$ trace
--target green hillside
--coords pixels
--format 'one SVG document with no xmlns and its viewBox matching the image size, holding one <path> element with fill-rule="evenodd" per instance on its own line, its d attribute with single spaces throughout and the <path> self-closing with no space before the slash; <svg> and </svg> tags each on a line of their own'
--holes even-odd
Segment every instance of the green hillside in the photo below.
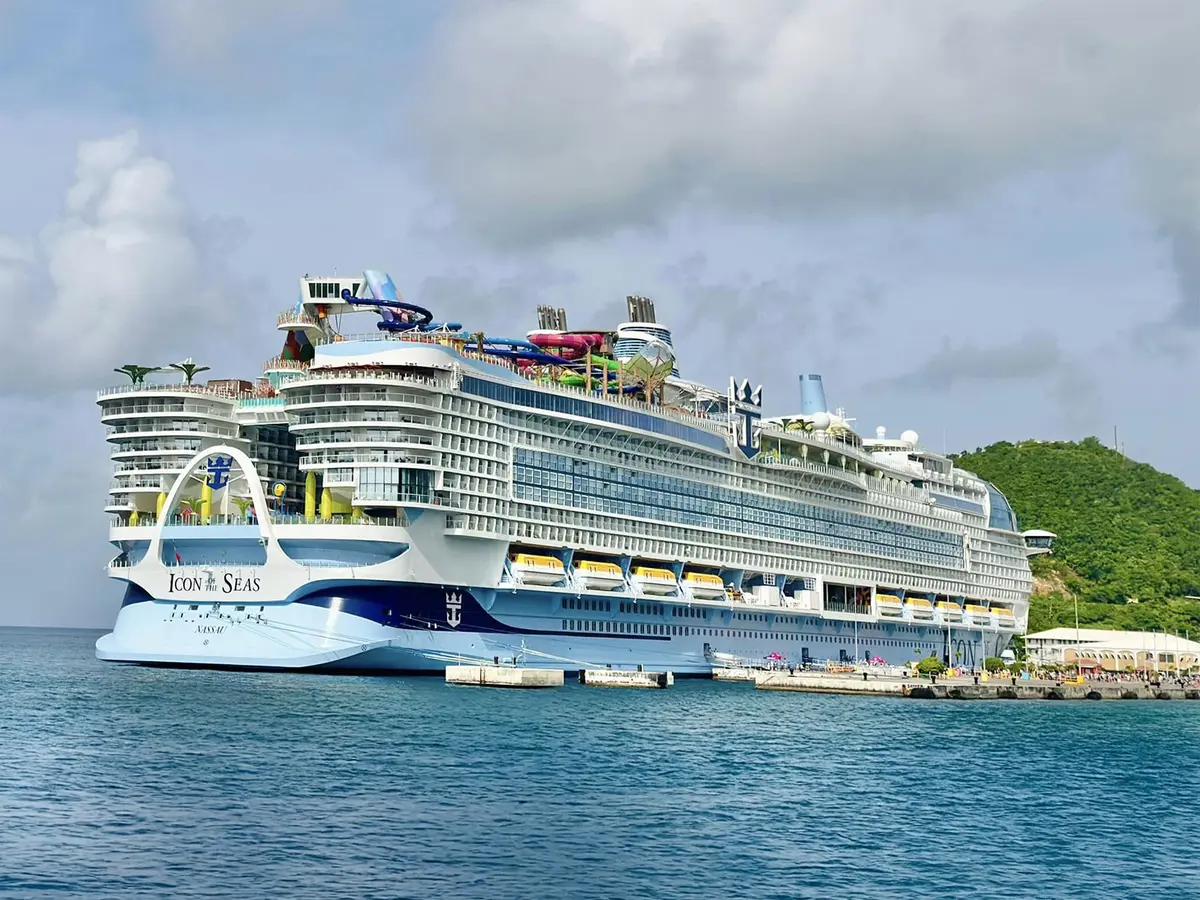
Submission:
<svg viewBox="0 0 1200 900">
<path fill-rule="evenodd" d="M 1038 592 L 1031 610 L 1030 630 L 1074 622 L 1073 595 L 1080 600 L 1080 624 L 1094 627 L 1147 628 L 1200 632 L 1200 603 L 1181 598 L 1200 595 L 1200 494 L 1174 477 L 1124 457 L 1090 437 L 1080 442 L 1003 442 L 956 457 L 957 464 L 993 482 L 1009 499 L 1022 529 L 1044 528 L 1058 534 L 1053 557 L 1033 560 Z M 1128 598 L 1136 598 L 1140 603 L 1127 606 Z"/>
</svg>

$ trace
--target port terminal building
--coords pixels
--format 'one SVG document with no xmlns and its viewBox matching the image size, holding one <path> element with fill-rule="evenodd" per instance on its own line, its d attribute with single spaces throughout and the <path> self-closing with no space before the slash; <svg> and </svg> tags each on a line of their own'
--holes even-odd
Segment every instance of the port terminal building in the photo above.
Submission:
<svg viewBox="0 0 1200 900">
<path fill-rule="evenodd" d="M 1100 674 L 1107 672 L 1192 672 L 1200 670 L 1200 643 L 1180 636 L 1158 632 L 1138 632 L 1066 627 L 1028 634 L 1025 639 L 1029 661 L 1038 665 L 1067 665 Z"/>
</svg>

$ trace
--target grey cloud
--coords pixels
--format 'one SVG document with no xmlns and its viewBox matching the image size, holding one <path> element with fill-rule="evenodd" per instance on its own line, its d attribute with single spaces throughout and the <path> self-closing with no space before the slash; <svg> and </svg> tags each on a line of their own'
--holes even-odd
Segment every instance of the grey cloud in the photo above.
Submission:
<svg viewBox="0 0 1200 900">
<path fill-rule="evenodd" d="M 0 412 L 6 424 L 0 431 L 0 456 L 5 460 L 0 472 L 0 506 L 6 513 L 0 523 L 0 540 L 5 548 L 6 576 L 0 594 L 0 625 L 95 627 L 111 625 L 119 602 L 119 590 L 104 577 L 102 565 L 115 553 L 107 542 L 107 517 L 100 512 L 110 478 L 110 462 L 105 453 L 92 392 L 88 391 L 59 396 L 55 403 L 0 398 Z"/>
<path fill-rule="evenodd" d="M 61 215 L 29 239 L 0 237 L 0 314 L 28 322 L 22 338 L 0 360 L 0 394 L 40 393 L 94 384 L 97 373 L 128 362 L 157 365 L 193 352 L 200 339 L 226 330 L 220 311 L 236 303 L 240 289 L 205 242 L 229 231 L 230 224 L 200 220 L 184 203 L 170 166 L 140 149 L 137 133 L 130 132 L 111 139 L 84 142 L 79 148 L 75 179 L 67 194 Z"/>
<path fill-rule="evenodd" d="M 1177 301 L 1164 315 L 1146 322 L 1133 331 L 1131 347 L 1152 354 L 1162 354 L 1178 361 L 1194 353 L 1200 345 L 1200 221 L 1172 217 L 1164 219 L 1159 229 L 1163 239 L 1172 276 L 1177 288 Z"/>
<path fill-rule="evenodd" d="M 704 253 L 695 253 L 664 269 L 664 278 L 673 291 L 659 302 L 660 320 L 669 323 L 676 334 L 682 375 L 720 386 L 731 374 L 765 384 L 769 408 L 777 406 L 775 399 L 794 396 L 794 378 L 801 368 L 812 371 L 833 368 L 838 351 L 838 330 L 851 321 L 865 327 L 855 311 L 847 311 L 869 297 L 868 304 L 881 303 L 882 287 L 863 293 L 863 285 L 827 263 L 795 265 L 765 277 L 740 276 L 732 279 L 713 276 Z"/>
<path fill-rule="evenodd" d="M 1126 154 L 1146 181 L 1167 181 L 1146 192 L 1152 210 L 1180 203 L 1179 178 L 1196 176 L 1194 86 L 1200 76 L 1200 7 L 1189 0 L 1160 0 L 1150 6 L 1110 0 L 958 2 L 839 0 L 741 2 L 664 0 L 653 4 L 575 0 L 462 5 L 443 30 L 426 68 L 429 88 L 416 120 L 430 170 L 455 202 L 464 223 L 493 245 L 513 247 L 660 223 L 684 206 L 707 203 L 738 212 L 797 215 L 896 208 L 922 210 L 950 203 L 1012 174 Z"/>
<path fill-rule="evenodd" d="M 1063 425 L 1075 430 L 1093 429 L 1104 419 L 1104 398 L 1097 378 L 1079 358 L 1066 352 L 1056 337 L 1048 332 L 1031 331 L 1010 342 L 981 345 L 971 341 L 956 343 L 944 338 L 939 349 L 915 367 L 895 377 L 881 379 L 868 385 L 899 394 L 943 394 L 959 387 L 995 388 L 1006 385 L 1031 394 L 1044 395 L 1052 400 Z"/>
<path fill-rule="evenodd" d="M 536 326 L 535 309 L 540 302 L 564 306 L 562 292 L 574 284 L 575 278 L 571 273 L 545 263 L 530 263 L 515 273 L 498 279 L 487 279 L 471 269 L 426 277 L 421 283 L 416 294 L 416 302 L 430 307 L 437 317 L 458 320 L 468 329 L 515 331 L 530 330 Z M 581 323 L 569 322 L 574 327 Z"/>
<path fill-rule="evenodd" d="M 980 381 L 1005 381 L 1035 379 L 1061 373 L 1066 364 L 1066 358 L 1055 336 L 1042 332 L 1030 332 L 1012 343 L 984 346 L 964 342 L 957 345 L 944 338 L 939 349 L 916 367 L 900 375 L 883 381 L 889 387 L 904 389 L 948 390 L 963 382 Z"/>
</svg>

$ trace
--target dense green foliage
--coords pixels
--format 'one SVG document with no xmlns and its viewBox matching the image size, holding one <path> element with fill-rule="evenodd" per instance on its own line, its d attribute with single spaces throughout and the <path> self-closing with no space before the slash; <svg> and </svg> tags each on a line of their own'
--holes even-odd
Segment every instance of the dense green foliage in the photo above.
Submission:
<svg viewBox="0 0 1200 900">
<path fill-rule="evenodd" d="M 1093 627 L 1190 629 L 1200 633 L 1200 604 L 1178 599 L 1200 594 L 1200 494 L 1172 476 L 1126 458 L 1090 437 L 1080 442 L 1004 442 L 957 456 L 957 464 L 992 482 L 1008 497 L 1022 529 L 1041 528 L 1056 533 L 1053 559 L 1034 559 L 1041 594 L 1031 610 L 1030 631 L 1074 622 L 1072 595 L 1079 597 L 1080 624 Z M 1129 597 L 1143 602 L 1126 606 Z"/>
<path fill-rule="evenodd" d="M 918 673 L 928 675 L 937 675 L 943 673 L 947 667 L 940 657 L 931 656 L 922 659 L 917 663 L 916 670 Z"/>
<path fill-rule="evenodd" d="M 1081 600 L 1078 601 L 1079 627 L 1135 631 L 1165 631 L 1195 638 L 1200 634 L 1200 601 L 1178 599 L 1142 601 L 1136 604 L 1119 604 Z M 1056 582 L 1038 576 L 1047 567 L 1043 559 L 1034 559 L 1033 564 L 1035 575 L 1035 593 L 1031 600 L 1028 630 L 1033 633 L 1059 626 L 1073 627 L 1075 623 L 1075 596 L 1060 589 L 1047 589 Z"/>
</svg>

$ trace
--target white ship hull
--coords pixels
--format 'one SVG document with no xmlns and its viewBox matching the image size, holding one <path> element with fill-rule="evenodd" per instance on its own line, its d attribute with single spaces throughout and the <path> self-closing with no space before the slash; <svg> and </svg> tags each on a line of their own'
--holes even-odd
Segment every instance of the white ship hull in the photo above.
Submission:
<svg viewBox="0 0 1200 900">
<path fill-rule="evenodd" d="M 395 672 L 439 672 L 452 663 L 519 659 L 523 665 L 569 670 L 604 666 L 666 668 L 681 674 L 708 675 L 724 654 L 747 661 L 776 655 L 795 667 L 816 661 L 859 662 L 879 658 L 897 666 L 929 655 L 948 656 L 957 664 L 973 668 L 1007 644 L 1012 633 L 994 629 L 890 621 L 831 619 L 810 611 L 725 602 L 687 602 L 685 598 L 634 597 L 624 592 L 585 593 L 521 586 L 475 587 L 342 576 L 299 583 L 284 596 L 269 586 L 287 584 L 292 573 L 265 568 L 250 581 L 243 570 L 145 564 L 126 571 L 130 584 L 113 632 L 97 641 L 97 656 L 108 661 L 159 665 Z M 154 596 L 145 587 L 156 582 L 178 589 Z M 232 583 L 247 587 L 235 597 L 225 589 Z"/>
</svg>

